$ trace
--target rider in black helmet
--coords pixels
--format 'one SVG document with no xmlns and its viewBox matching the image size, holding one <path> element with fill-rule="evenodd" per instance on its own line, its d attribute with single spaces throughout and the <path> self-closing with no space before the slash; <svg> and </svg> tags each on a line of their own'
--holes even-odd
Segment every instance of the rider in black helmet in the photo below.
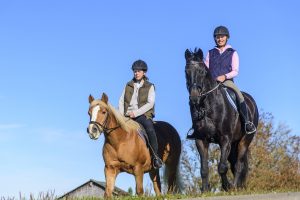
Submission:
<svg viewBox="0 0 300 200">
<path fill-rule="evenodd" d="M 229 40 L 230 36 L 228 29 L 224 26 L 220 26 L 216 27 L 214 31 L 214 36 L 213 34 L 214 38 L 219 35 L 222 35 L 227 36 L 227 40 L 228 38 Z"/>
<path fill-rule="evenodd" d="M 213 35 L 215 42 L 216 46 L 208 52 L 206 58 L 205 63 L 209 70 L 213 78 L 222 83 L 227 87 L 231 88 L 238 94 L 239 102 L 240 102 L 239 111 L 243 119 L 244 123 L 245 131 L 247 134 L 251 134 L 255 132 L 256 128 L 254 124 L 249 119 L 247 110 L 247 106 L 245 102 L 242 94 L 236 85 L 234 83 L 232 79 L 238 75 L 239 67 L 239 58 L 237 53 L 227 42 L 230 36 L 228 29 L 224 26 L 219 26 L 215 28 Z M 187 139 L 193 139 L 195 138 L 194 134 L 189 134 L 191 135 L 187 135 Z"/>
<path fill-rule="evenodd" d="M 146 63 L 142 60 L 136 60 L 132 65 L 132 69 L 134 76 L 132 80 L 127 83 L 125 87 L 119 100 L 119 111 L 124 115 L 131 118 L 136 121 L 143 125 L 145 129 L 149 139 L 150 145 L 152 149 L 153 165 L 156 169 L 161 167 L 162 163 L 161 159 L 157 155 L 158 150 L 158 146 L 157 139 L 152 119 L 154 118 L 155 89 L 153 84 L 148 81 L 146 74 L 148 67 Z"/>
</svg>

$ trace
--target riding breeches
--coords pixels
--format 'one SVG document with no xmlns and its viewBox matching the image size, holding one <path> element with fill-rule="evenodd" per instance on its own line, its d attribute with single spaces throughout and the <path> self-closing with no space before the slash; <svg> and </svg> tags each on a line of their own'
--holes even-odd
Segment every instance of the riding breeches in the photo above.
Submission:
<svg viewBox="0 0 300 200">
<path fill-rule="evenodd" d="M 142 115 L 134 119 L 136 121 L 141 124 L 144 128 L 148 136 L 150 144 L 156 154 L 157 154 L 158 150 L 158 146 L 157 139 L 155 131 L 152 120 L 147 118 L 145 115 Z"/>
<path fill-rule="evenodd" d="M 240 103 L 244 102 L 244 97 L 240 90 L 239 89 L 234 83 L 232 80 L 225 80 L 223 83 L 223 85 L 232 89 L 237 93 L 239 100 Z"/>
</svg>

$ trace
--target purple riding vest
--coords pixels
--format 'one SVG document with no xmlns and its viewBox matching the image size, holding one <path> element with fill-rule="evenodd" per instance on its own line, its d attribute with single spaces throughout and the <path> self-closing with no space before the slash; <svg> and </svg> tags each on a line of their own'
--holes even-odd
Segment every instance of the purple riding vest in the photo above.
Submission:
<svg viewBox="0 0 300 200">
<path fill-rule="evenodd" d="M 218 76 L 226 74 L 232 71 L 232 57 L 235 50 L 231 48 L 226 49 L 221 55 L 218 49 L 214 48 L 214 49 L 209 50 L 209 70 L 214 80 L 215 79 L 218 77 Z"/>
</svg>

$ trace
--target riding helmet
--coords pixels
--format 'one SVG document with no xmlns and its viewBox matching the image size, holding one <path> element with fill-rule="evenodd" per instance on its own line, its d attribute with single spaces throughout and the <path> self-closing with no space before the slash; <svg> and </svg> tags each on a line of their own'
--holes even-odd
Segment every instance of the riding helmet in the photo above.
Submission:
<svg viewBox="0 0 300 200">
<path fill-rule="evenodd" d="M 216 37 L 218 35 L 226 35 L 229 39 L 230 35 L 228 29 L 224 26 L 219 26 L 215 28 L 214 33 L 214 37 Z"/>
<path fill-rule="evenodd" d="M 142 70 L 146 72 L 148 69 L 146 62 L 142 60 L 138 60 L 136 61 L 132 64 L 132 68 L 133 72 L 135 70 Z"/>
</svg>

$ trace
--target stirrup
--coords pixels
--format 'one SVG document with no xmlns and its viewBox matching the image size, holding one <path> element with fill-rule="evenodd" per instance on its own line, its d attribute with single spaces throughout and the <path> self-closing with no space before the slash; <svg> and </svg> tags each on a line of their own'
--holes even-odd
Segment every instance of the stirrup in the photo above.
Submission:
<svg viewBox="0 0 300 200">
<path fill-rule="evenodd" d="M 195 136 L 195 132 L 193 128 L 190 128 L 188 132 L 187 133 L 186 139 L 189 140 L 195 140 L 196 139 Z"/>
<path fill-rule="evenodd" d="M 152 159 L 153 164 L 152 164 L 154 169 L 158 169 L 162 167 L 162 163 L 163 164 L 161 159 L 157 156 L 154 156 L 153 161 Z"/>
<path fill-rule="evenodd" d="M 252 124 L 254 123 L 249 121 L 245 123 L 245 130 L 246 134 L 250 135 L 251 134 L 255 132 L 256 132 L 257 129 L 256 128 L 254 124 Z M 247 126 L 251 127 L 251 130 L 249 131 L 247 131 Z"/>
</svg>

